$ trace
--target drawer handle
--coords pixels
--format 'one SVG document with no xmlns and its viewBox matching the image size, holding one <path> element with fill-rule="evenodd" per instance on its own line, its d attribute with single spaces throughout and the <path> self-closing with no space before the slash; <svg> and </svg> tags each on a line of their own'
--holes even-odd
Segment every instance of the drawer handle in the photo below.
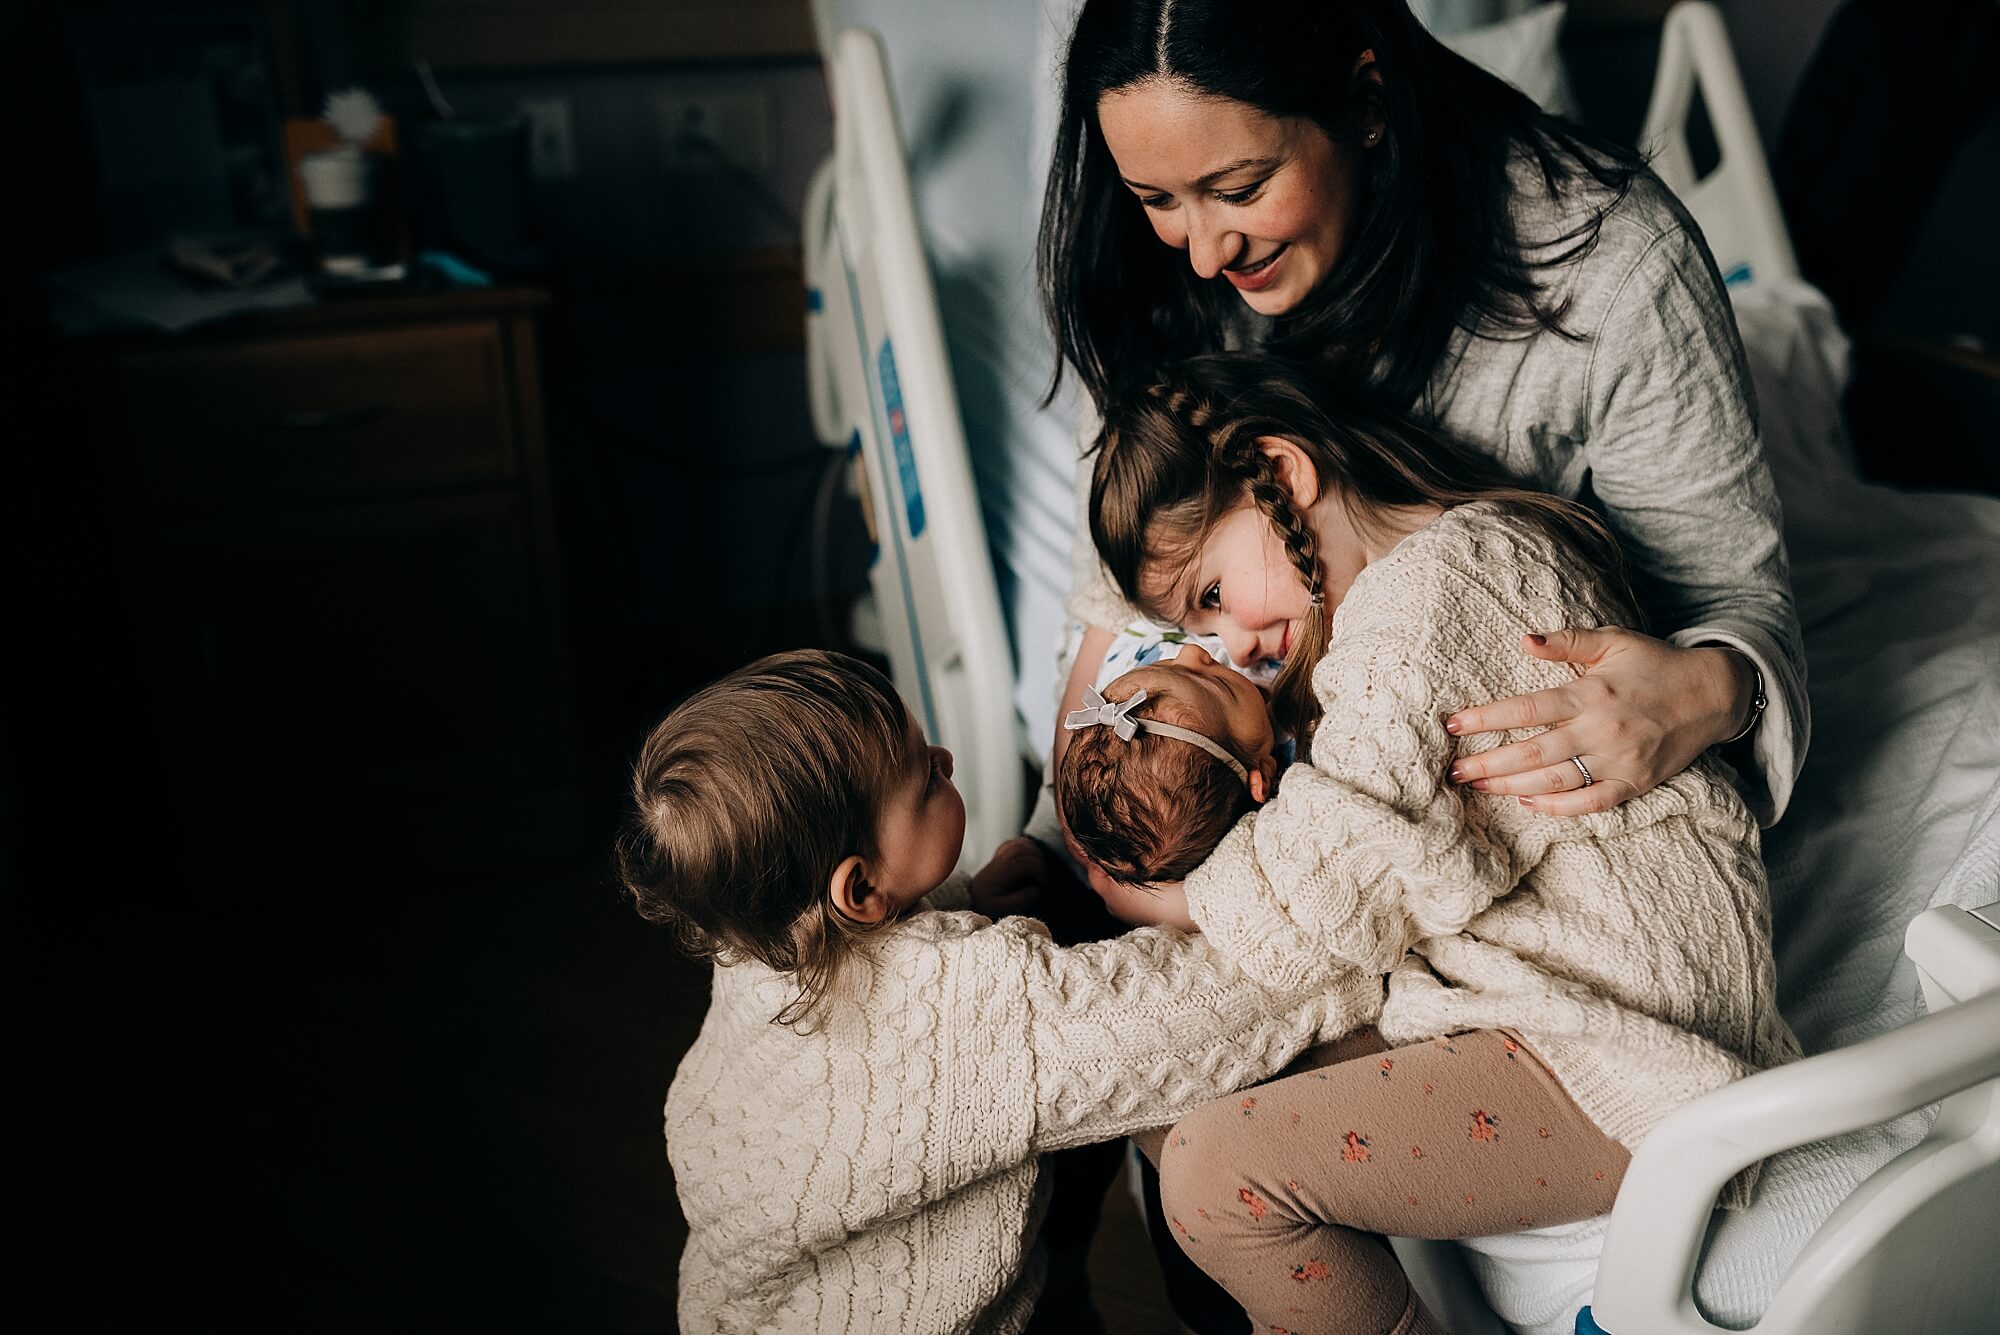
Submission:
<svg viewBox="0 0 2000 1335">
<path fill-rule="evenodd" d="M 348 429 L 366 424 L 387 415 L 393 407 L 388 403 L 378 403 L 349 409 L 331 410 L 306 410 L 283 413 L 273 419 L 273 425 L 282 430 L 313 431 Z"/>
</svg>

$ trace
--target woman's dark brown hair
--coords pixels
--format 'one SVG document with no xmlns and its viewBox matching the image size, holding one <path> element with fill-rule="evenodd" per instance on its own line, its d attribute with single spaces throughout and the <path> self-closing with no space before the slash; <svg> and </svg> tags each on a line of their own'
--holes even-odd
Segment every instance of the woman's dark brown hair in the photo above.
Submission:
<svg viewBox="0 0 2000 1335">
<path fill-rule="evenodd" d="M 1330 386 L 1306 369 L 1275 354 L 1244 352 L 1193 357 L 1168 368 L 1143 390 L 1111 408 L 1099 437 L 1090 498 L 1090 525 L 1097 551 L 1128 602 L 1169 625 L 1183 620 L 1184 608 L 1154 605 L 1160 588 L 1176 586 L 1216 524 L 1241 505 L 1254 504 L 1272 524 L 1313 603 L 1271 693 L 1280 723 L 1303 742 L 1320 715 L 1309 677 L 1327 647 L 1329 615 L 1320 600 L 1324 576 L 1310 519 L 1294 504 L 1261 440 L 1276 437 L 1296 445 L 1316 467 L 1322 488 L 1336 489 L 1356 527 L 1371 532 L 1386 509 L 1425 505 L 1446 509 L 1477 501 L 1502 502 L 1535 521 L 1617 589 L 1623 585 L 1623 555 L 1602 520 L 1580 504 L 1524 488 L 1469 448 Z"/>
<path fill-rule="evenodd" d="M 1155 80 L 1241 103 L 1275 118 L 1306 118 L 1337 142 L 1359 143 L 1366 125 L 1380 124 L 1381 142 L 1365 154 L 1366 182 L 1353 234 L 1335 268 L 1300 307 L 1276 321 L 1271 346 L 1320 362 L 1324 374 L 1370 389 L 1397 410 L 1413 410 L 1458 329 L 1515 337 L 1562 328 L 1563 307 L 1543 294 L 1543 277 L 1592 249 L 1602 220 L 1644 168 L 1633 151 L 1541 110 L 1526 95 L 1446 48 L 1413 17 L 1405 0 L 1085 0 L 1063 66 L 1061 108 L 1038 240 L 1038 280 L 1060 355 L 1048 397 L 1053 398 L 1066 366 L 1079 376 L 1100 412 L 1164 362 L 1224 348 L 1246 308 L 1226 282 L 1196 276 L 1185 254 L 1162 243 L 1118 173 L 1097 118 L 1101 97 Z M 1514 166 L 1528 162 L 1553 196 L 1579 191 L 1592 200 L 1575 228 L 1560 235 L 1522 236 L 1514 219 Z"/>
<path fill-rule="evenodd" d="M 870 929 L 837 913 L 827 893 L 835 867 L 850 854 L 873 855 L 882 803 L 908 760 L 907 716 L 901 700 L 883 675 L 859 660 L 832 652 L 798 651 L 767 657 L 698 692 L 673 711 L 648 737 L 632 775 L 635 813 L 617 843 L 618 875 L 642 916 L 673 928 L 683 949 L 698 959 L 748 957 L 793 977 L 800 991 L 774 1020 L 792 1026 L 808 1020 L 842 963 Z"/>
</svg>

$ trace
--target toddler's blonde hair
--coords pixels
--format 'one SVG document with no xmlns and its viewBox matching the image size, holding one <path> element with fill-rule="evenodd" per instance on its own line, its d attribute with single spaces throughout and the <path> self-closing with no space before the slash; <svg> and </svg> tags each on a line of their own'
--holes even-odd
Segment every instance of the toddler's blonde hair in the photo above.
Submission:
<svg viewBox="0 0 2000 1335">
<path fill-rule="evenodd" d="M 873 929 L 840 915 L 827 893 L 835 867 L 850 854 L 873 856 L 882 804 L 909 759 L 906 709 L 884 675 L 858 659 L 823 651 L 796 651 L 767 657 L 698 692 L 669 714 L 649 735 L 633 771 L 634 814 L 616 846 L 620 880 L 643 917 L 672 926 L 683 949 L 697 958 L 752 958 L 793 977 L 800 990 L 774 1021 L 795 1026 L 808 1021 L 844 961 Z"/>
</svg>

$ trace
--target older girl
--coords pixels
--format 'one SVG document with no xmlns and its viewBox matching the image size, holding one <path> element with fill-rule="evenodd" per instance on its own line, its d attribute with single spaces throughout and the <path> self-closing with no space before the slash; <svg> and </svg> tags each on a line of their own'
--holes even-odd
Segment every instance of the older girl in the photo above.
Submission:
<svg viewBox="0 0 2000 1335">
<path fill-rule="evenodd" d="M 1540 624 L 1588 627 L 1629 619 L 1614 543 L 1583 507 L 1516 488 L 1447 441 L 1354 404 L 1328 404 L 1321 390 L 1271 356 L 1223 353 L 1178 365 L 1108 420 L 1091 496 L 1093 539 L 1122 595 L 1152 615 L 1284 660 L 1273 702 L 1307 745 L 1267 805 L 1244 816 L 1180 887 L 1188 914 L 1210 942 L 1267 985 L 1304 988 L 1351 969 L 1388 980 L 1377 1031 L 1392 1048 L 1282 1078 L 1192 1114 L 1166 1135 L 1161 1202 L 1185 1251 L 1248 1308 L 1260 1329 L 1416 1332 L 1434 1329 L 1379 1236 L 1465 1237 L 1568 1222 L 1609 1210 L 1631 1149 L 1674 1107 L 1799 1051 L 1775 1004 L 1767 895 L 1754 820 L 1711 759 L 1608 811 L 1557 821 L 1524 800 L 1466 791 L 1451 780 L 1490 740 L 1455 741 L 1447 722 L 1469 700 L 1556 689 L 1575 669 L 1515 654 L 1514 641 Z"/>
<path fill-rule="evenodd" d="M 1550 731 L 1467 760 L 1456 777 L 1486 791 L 1527 797 L 1544 814 L 1594 813 L 1644 794 L 1718 744 L 1736 740 L 1748 799 L 1765 824 L 1782 813 L 1808 740 L 1803 664 L 1779 519 L 1735 327 L 1711 258 L 1687 212 L 1634 156 L 1540 112 L 1525 96 L 1448 51 L 1394 0 L 1085 0 L 1066 59 L 1062 111 L 1040 236 L 1041 282 L 1062 354 L 1100 409 L 1174 357 L 1262 343 L 1308 358 L 1329 379 L 1438 426 L 1538 491 L 1593 499 L 1636 564 L 1640 591 L 1666 639 L 1637 634 L 1628 615 L 1597 629 L 1536 624 L 1529 654 L 1584 668 L 1555 687 L 1498 701 L 1464 700 L 1451 729 L 1467 736 L 1536 723 Z M 1072 614 L 1087 627 L 1063 708 L 1073 709 L 1114 631 L 1131 616 L 1079 534 Z M 1274 648 L 1243 640 L 1231 656 Z"/>
</svg>

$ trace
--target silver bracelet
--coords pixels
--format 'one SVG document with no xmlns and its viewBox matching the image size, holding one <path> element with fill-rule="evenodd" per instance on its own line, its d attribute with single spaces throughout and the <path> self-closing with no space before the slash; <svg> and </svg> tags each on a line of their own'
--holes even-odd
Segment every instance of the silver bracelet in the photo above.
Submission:
<svg viewBox="0 0 2000 1335">
<path fill-rule="evenodd" d="M 1754 730 L 1764 713 L 1768 703 L 1763 677 L 1755 662 L 1732 647 L 1732 651 L 1740 654 L 1752 666 L 1754 682 L 1753 696 L 1747 721 L 1738 733 L 1717 744 L 1725 746 L 1740 741 Z"/>
</svg>

